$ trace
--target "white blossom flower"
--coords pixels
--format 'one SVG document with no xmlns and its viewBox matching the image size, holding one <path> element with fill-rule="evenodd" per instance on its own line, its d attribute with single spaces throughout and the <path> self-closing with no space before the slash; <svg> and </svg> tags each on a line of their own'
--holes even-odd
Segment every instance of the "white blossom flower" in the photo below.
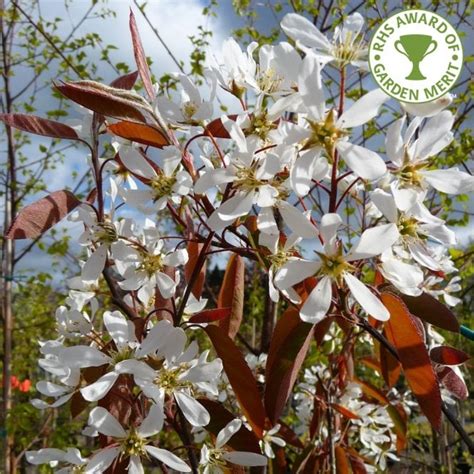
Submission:
<svg viewBox="0 0 474 474">
<path fill-rule="evenodd" d="M 320 226 L 320 234 L 324 241 L 324 252 L 319 253 L 320 260 L 314 262 L 310 261 L 288 262 L 279 284 L 293 285 L 312 275 L 318 276 L 319 280 L 317 284 L 305 301 L 300 311 L 301 320 L 315 324 L 324 318 L 331 307 L 333 291 L 333 283 L 340 287 L 345 283 L 354 298 L 367 313 L 377 319 L 384 321 L 389 318 L 389 312 L 377 297 L 359 280 L 353 274 L 356 269 L 351 263 L 359 260 L 363 260 L 379 255 L 392 246 L 399 237 L 398 230 L 394 224 L 382 225 L 368 229 L 362 233 L 359 241 L 348 254 L 344 255 L 342 249 L 342 244 L 336 240 L 336 232 L 342 221 L 338 214 L 331 213 L 323 216 Z"/>
<path fill-rule="evenodd" d="M 228 91 L 241 99 L 249 83 L 253 83 L 256 88 L 255 78 L 257 67 L 256 63 L 252 55 L 258 45 L 255 41 L 249 44 L 246 52 L 243 52 L 240 46 L 232 37 L 223 42 L 222 51 L 222 63 L 214 57 L 214 64 L 210 64 L 210 69 L 216 77 L 219 84 L 223 89 Z"/>
<path fill-rule="evenodd" d="M 257 453 L 250 452 L 229 450 L 226 446 L 232 436 L 241 429 L 242 423 L 241 419 L 235 419 L 230 422 L 218 433 L 214 446 L 210 447 L 206 444 L 203 445 L 201 452 L 200 466 L 202 467 L 204 474 L 224 474 L 230 466 L 229 463 L 241 466 L 267 466 L 267 458 Z"/>
<path fill-rule="evenodd" d="M 211 119 L 213 108 L 213 101 L 215 97 L 216 87 L 214 76 L 208 75 L 211 82 L 211 88 L 208 100 L 203 100 L 197 86 L 191 81 L 189 77 L 183 74 L 176 74 L 175 76 L 180 82 L 181 88 L 180 92 L 181 100 L 179 105 L 164 96 L 157 97 L 156 104 L 163 118 L 172 123 L 179 125 L 196 125 L 201 124 L 205 121 Z"/>
<path fill-rule="evenodd" d="M 75 448 L 69 448 L 65 451 L 52 448 L 44 448 L 37 451 L 26 451 L 26 458 L 29 463 L 35 465 L 39 465 L 48 463 L 51 467 L 55 467 L 59 464 L 64 466 L 56 471 L 59 474 L 73 474 L 76 472 L 87 472 L 84 469 L 88 460 L 82 456 L 79 450 Z"/>
<path fill-rule="evenodd" d="M 149 214 L 154 212 L 163 210 L 166 206 L 168 201 L 176 203 L 180 202 L 181 198 L 189 193 L 192 187 L 192 179 L 188 172 L 184 170 L 181 164 L 181 151 L 174 146 L 168 146 L 162 150 L 161 154 L 162 158 L 162 165 L 160 168 L 154 163 L 146 159 L 136 148 L 131 148 L 126 154 L 122 153 L 121 158 L 126 168 L 136 176 L 140 176 L 147 186 L 147 189 L 124 189 L 121 193 L 126 203 L 137 208 L 145 214 Z"/>
<path fill-rule="evenodd" d="M 218 207 L 209 218 L 208 223 L 209 227 L 215 231 L 220 231 L 232 223 L 239 217 L 247 215 L 254 204 L 260 207 L 258 223 L 260 230 L 269 233 L 273 233 L 277 230 L 272 208 L 277 208 L 286 223 L 292 231 L 303 237 L 313 237 L 317 234 L 317 230 L 303 214 L 287 202 L 289 194 L 287 185 L 276 175 L 282 170 L 282 164 L 278 155 L 271 153 L 254 154 L 256 142 L 246 138 L 241 128 L 233 121 L 224 116 L 220 118 L 239 149 L 226 168 L 208 169 L 197 181 L 194 189 L 197 194 L 201 194 L 211 187 L 231 183 L 235 193 Z"/>
<path fill-rule="evenodd" d="M 80 245 L 84 246 L 89 251 L 90 255 L 82 267 L 81 276 L 82 282 L 87 285 L 93 284 L 97 281 L 105 266 L 108 254 L 113 244 L 118 241 L 119 236 L 126 237 L 130 237 L 133 233 L 132 223 L 130 219 L 125 219 L 118 221 L 114 220 L 114 204 L 117 193 L 117 189 L 114 181 L 110 179 L 111 191 L 111 208 L 109 212 L 102 221 L 99 221 L 98 216 L 90 206 L 84 205 L 80 206 L 76 210 L 69 218 L 73 222 L 82 222 L 85 228 L 84 232 L 80 235 L 78 240 Z"/>
<path fill-rule="evenodd" d="M 331 62 L 335 62 L 337 67 L 342 68 L 349 64 L 354 66 L 363 70 L 368 70 L 367 56 L 368 52 L 367 46 L 363 38 L 362 29 L 364 24 L 364 20 L 361 14 L 356 12 L 344 19 L 342 26 L 336 27 L 333 37 L 331 42 L 324 34 L 322 34 L 316 26 L 303 16 L 295 13 L 286 14 L 281 23 L 281 26 L 284 32 L 291 38 L 296 41 L 298 47 L 317 56 L 319 62 L 323 65 Z"/>
<path fill-rule="evenodd" d="M 92 328 L 92 323 L 87 313 L 83 311 L 82 312 L 76 309 L 70 309 L 65 306 L 59 306 L 56 311 L 55 316 L 58 326 L 58 331 L 60 335 L 67 336 L 71 336 L 80 334 L 84 335 L 89 333 Z"/>
<path fill-rule="evenodd" d="M 403 109 L 408 113 L 415 116 L 420 117 L 431 117 L 438 114 L 451 104 L 454 98 L 455 97 L 449 92 L 444 95 L 434 100 L 424 103 L 408 103 L 400 102 Z"/>
<path fill-rule="evenodd" d="M 451 143 L 453 136 L 451 131 L 454 121 L 454 117 L 450 111 L 444 111 L 426 120 L 422 128 L 423 119 L 418 117 L 414 118 L 407 128 L 402 138 L 401 131 L 405 123 L 405 116 L 395 122 L 388 128 L 386 139 L 386 153 L 392 164 L 390 171 L 393 178 L 391 186 L 398 208 L 402 210 L 407 210 L 424 197 L 424 191 L 430 186 L 444 193 L 451 194 L 468 193 L 474 191 L 474 177 L 454 167 L 446 169 L 429 169 L 431 165 L 431 159 Z"/>
<path fill-rule="evenodd" d="M 122 289 L 130 291 L 138 290 L 137 296 L 146 306 L 155 293 L 157 287 L 164 298 L 169 298 L 174 295 L 178 281 L 166 272 L 166 268 L 171 269 L 184 265 L 188 259 L 187 249 L 178 249 L 168 252 L 164 247 L 164 241 L 159 238 L 154 224 L 148 221 L 144 231 L 142 242 L 135 245 L 121 241 L 115 244 L 112 251 L 117 269 L 124 279 L 119 284 Z"/>
<path fill-rule="evenodd" d="M 440 270 L 438 263 L 432 255 L 431 248 L 427 245 L 428 240 L 434 240 L 446 245 L 454 245 L 456 241 L 454 232 L 449 229 L 444 225 L 444 221 L 432 215 L 426 207 L 420 202 L 416 202 L 408 209 L 403 212 L 398 210 L 396 204 L 396 200 L 393 195 L 380 189 L 378 189 L 371 193 L 371 200 L 382 213 L 388 221 L 394 223 L 398 228 L 400 235 L 399 244 L 403 245 L 410 253 L 413 259 L 419 264 L 432 270 Z M 405 266 L 399 265 L 397 274 L 402 278 L 402 272 L 409 282 L 414 275 L 415 270 L 410 266 Z M 421 284 L 419 280 L 417 286 Z"/>
<path fill-rule="evenodd" d="M 262 450 L 266 457 L 273 459 L 275 456 L 271 443 L 275 444 L 280 447 L 285 447 L 286 443 L 283 439 L 275 435 L 280 431 L 281 425 L 277 424 L 274 427 L 267 431 L 267 430 L 264 431 L 263 436 L 259 443 Z"/>
<path fill-rule="evenodd" d="M 317 58 L 312 54 L 308 54 L 304 59 L 299 79 L 298 90 L 307 113 L 305 126 L 299 125 L 299 139 L 303 143 L 302 150 L 315 149 L 320 152 L 325 150 L 329 160 L 333 159 L 333 155 L 337 151 L 348 167 L 358 176 L 367 180 L 374 180 L 383 176 L 386 170 L 386 166 L 382 158 L 376 153 L 366 148 L 350 143 L 347 139 L 350 129 L 364 124 L 376 116 L 381 106 L 389 97 L 380 89 L 375 89 L 363 96 L 337 118 L 335 110 L 327 111 L 323 91 L 319 64 Z M 294 165 L 302 169 L 297 173 L 300 178 L 300 185 L 304 185 L 301 191 L 296 191 L 301 195 L 307 193 L 311 184 L 312 174 L 310 166 L 311 158 L 306 159 L 299 158 Z M 316 154 L 315 159 L 320 156 Z"/>
<path fill-rule="evenodd" d="M 216 359 L 211 362 L 207 362 L 209 351 L 205 351 L 196 358 L 198 354 L 198 346 L 194 340 L 185 350 L 186 338 L 185 332 L 180 328 L 171 328 L 163 344 L 156 348 L 156 354 L 149 355 L 162 363 L 159 369 L 154 369 L 150 366 L 139 365 L 135 362 L 130 362 L 125 370 L 134 376 L 135 383 L 140 387 L 145 395 L 154 400 L 157 405 L 163 407 L 166 396 L 173 397 L 186 418 L 194 426 L 204 426 L 209 423 L 210 415 L 201 403 L 196 400 L 199 393 L 206 394 L 218 395 L 217 385 L 222 368 L 222 363 L 220 359 Z"/>
<path fill-rule="evenodd" d="M 56 408 L 65 404 L 70 400 L 79 387 L 81 376 L 79 368 L 75 367 L 71 367 L 66 364 L 61 355 L 64 349 L 63 340 L 50 340 L 40 344 L 40 351 L 43 357 L 39 359 L 38 364 L 41 368 L 54 377 L 56 381 L 45 380 L 39 381 L 36 385 L 38 392 L 49 398 L 55 398 L 54 402 L 48 403 L 41 399 L 34 398 L 31 403 L 35 408 L 43 410 L 50 408 Z"/>
<path fill-rule="evenodd" d="M 191 468 L 182 460 L 170 451 L 154 446 L 150 439 L 161 431 L 164 419 L 162 408 L 152 405 L 147 415 L 137 428 L 132 427 L 127 430 L 103 407 L 96 407 L 90 412 L 88 423 L 91 429 L 99 433 L 113 438 L 115 442 L 94 454 L 86 464 L 86 473 L 103 473 L 119 457 L 129 458 L 128 472 L 132 474 L 143 474 L 142 458 L 152 457 L 174 470 L 181 472 L 191 472 Z"/>
</svg>

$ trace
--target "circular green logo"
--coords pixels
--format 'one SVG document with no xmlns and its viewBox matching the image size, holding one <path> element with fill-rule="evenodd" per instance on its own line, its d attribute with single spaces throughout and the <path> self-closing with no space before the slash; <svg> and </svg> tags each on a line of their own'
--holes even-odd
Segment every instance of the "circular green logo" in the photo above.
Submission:
<svg viewBox="0 0 474 474">
<path fill-rule="evenodd" d="M 370 69 L 378 85 L 388 94 L 398 100 L 410 103 L 422 103 L 432 101 L 447 93 L 453 86 L 459 77 L 463 62 L 463 51 L 461 41 L 454 27 L 439 15 L 425 10 L 405 10 L 392 16 L 383 22 L 372 37 L 369 47 L 369 61 Z"/>
</svg>

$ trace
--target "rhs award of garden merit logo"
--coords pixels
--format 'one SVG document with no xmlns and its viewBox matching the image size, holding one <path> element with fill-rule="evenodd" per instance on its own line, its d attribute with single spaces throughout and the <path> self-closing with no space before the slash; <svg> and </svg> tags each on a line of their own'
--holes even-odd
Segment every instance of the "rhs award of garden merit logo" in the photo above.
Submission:
<svg viewBox="0 0 474 474">
<path fill-rule="evenodd" d="M 461 41 L 454 27 L 439 15 L 425 10 L 407 10 L 392 16 L 383 22 L 372 38 L 369 48 L 369 62 L 371 71 L 378 85 L 389 95 L 403 102 L 416 103 L 422 103 L 432 101 L 445 94 L 453 87 L 460 74 L 463 61 L 463 53 Z"/>
</svg>

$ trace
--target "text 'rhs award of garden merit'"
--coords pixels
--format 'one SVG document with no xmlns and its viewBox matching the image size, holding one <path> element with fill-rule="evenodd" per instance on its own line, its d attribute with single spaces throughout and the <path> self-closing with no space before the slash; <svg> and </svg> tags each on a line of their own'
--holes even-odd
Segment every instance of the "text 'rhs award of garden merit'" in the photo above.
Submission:
<svg viewBox="0 0 474 474">
<path fill-rule="evenodd" d="M 432 101 L 445 94 L 453 87 L 460 74 L 463 62 L 463 51 L 460 38 L 453 26 L 440 16 L 434 13 L 423 10 L 407 10 L 392 16 L 383 22 L 372 38 L 369 49 L 369 62 L 371 71 L 377 83 L 386 93 L 399 100 L 412 103 L 422 103 Z"/>
</svg>

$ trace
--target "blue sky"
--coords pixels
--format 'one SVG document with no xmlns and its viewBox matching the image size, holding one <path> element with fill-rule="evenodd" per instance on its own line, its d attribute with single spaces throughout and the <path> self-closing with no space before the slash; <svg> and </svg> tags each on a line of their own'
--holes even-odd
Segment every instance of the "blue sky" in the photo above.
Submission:
<svg viewBox="0 0 474 474">
<path fill-rule="evenodd" d="M 206 20 L 201 14 L 203 7 L 209 2 L 201 0 L 150 0 L 146 10 L 151 21 L 176 57 L 186 62 L 192 49 L 188 36 L 198 34 L 198 26 L 203 25 L 214 32 L 209 49 L 217 53 L 224 39 L 231 35 L 232 30 L 242 24 L 241 19 L 234 14 L 230 0 L 221 0 L 217 17 Z M 152 70 L 158 78 L 165 72 L 176 71 L 176 66 L 157 40 L 149 26 L 130 0 L 110 0 L 108 4 L 115 12 L 116 16 L 106 20 L 96 19 L 85 22 L 77 32 L 78 37 L 88 32 L 99 32 L 105 44 L 114 44 L 118 49 L 111 53 L 112 62 L 124 61 L 134 70 L 134 62 L 128 26 L 129 7 L 134 9 L 146 53 L 153 59 Z M 63 20 L 57 33 L 60 37 L 66 35 L 90 5 L 90 0 L 74 0 L 66 11 L 63 0 L 42 0 L 42 15 L 47 18 L 59 17 Z M 73 170 L 81 174 L 86 168 L 85 150 L 77 149 L 68 154 L 65 165 L 50 171 L 44 176 L 49 191 L 61 189 L 66 185 L 72 185 L 71 174 Z M 36 249 L 18 268 L 32 273 L 50 268 L 50 256 Z M 261 31 L 268 31 L 275 23 L 275 19 L 263 2 L 256 2 L 259 15 L 257 26 Z M 109 65 L 99 63 L 99 51 L 91 51 L 91 59 L 100 65 L 98 73 L 108 83 L 117 75 Z M 50 91 L 46 89 L 38 96 L 37 115 L 44 115 L 47 110 L 52 108 Z M 35 137 L 29 149 L 33 156 L 37 156 L 37 146 L 41 143 L 47 143 L 45 139 Z M 466 241 L 472 234 L 472 227 L 459 229 L 458 235 L 462 241 Z M 19 74 L 13 88 L 20 88 L 29 78 L 24 74 Z M 56 79 L 53 66 L 50 70 L 51 76 L 44 76 L 43 80 L 47 82 Z M 367 88 L 375 86 L 369 77 Z M 68 225 L 73 234 L 80 230 Z M 232 107 L 232 102 L 225 102 Z"/>
</svg>

